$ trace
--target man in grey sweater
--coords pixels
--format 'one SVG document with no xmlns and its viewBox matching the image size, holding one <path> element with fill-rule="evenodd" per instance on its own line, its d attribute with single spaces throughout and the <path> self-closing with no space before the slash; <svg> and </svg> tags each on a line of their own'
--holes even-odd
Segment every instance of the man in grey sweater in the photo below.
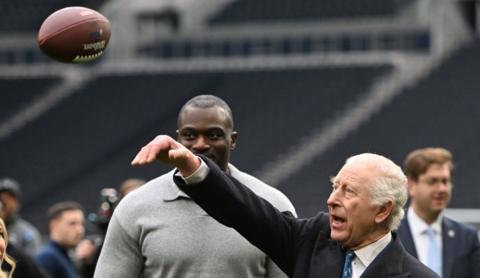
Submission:
<svg viewBox="0 0 480 278">
<path fill-rule="evenodd" d="M 125 278 L 138 277 L 227 278 L 286 277 L 284 273 L 262 252 L 247 241 L 234 230 L 220 224 L 208 215 L 173 183 L 174 170 L 149 182 L 142 187 L 127 195 L 118 205 L 110 222 L 106 237 L 95 272 L 95 278 L 119 277 Z M 232 113 L 228 105 L 220 98 L 210 95 L 200 95 L 188 101 L 180 111 L 177 124 L 178 141 L 196 154 L 202 154 L 213 160 L 221 169 L 247 186 L 255 193 L 268 201 L 280 211 L 289 211 L 295 215 L 294 207 L 285 195 L 276 189 L 267 185 L 254 177 L 240 171 L 229 162 L 230 152 L 235 148 L 237 133 L 234 129 Z"/>
</svg>

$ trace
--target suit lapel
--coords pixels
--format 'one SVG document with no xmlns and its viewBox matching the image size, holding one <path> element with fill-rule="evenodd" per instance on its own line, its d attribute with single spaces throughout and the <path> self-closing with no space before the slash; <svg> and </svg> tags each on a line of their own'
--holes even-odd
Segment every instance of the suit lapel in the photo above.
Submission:
<svg viewBox="0 0 480 278">
<path fill-rule="evenodd" d="M 403 247 L 400 242 L 397 234 L 392 232 L 392 241 L 385 248 L 374 260 L 367 268 L 360 278 L 367 278 L 392 277 L 398 278 L 409 277 L 410 273 L 405 273 L 402 268 L 403 262 L 405 258 L 404 255 L 405 255 Z"/>
<path fill-rule="evenodd" d="M 448 218 L 444 217 L 442 221 L 442 243 L 443 247 L 442 254 L 442 265 L 443 277 L 447 277 L 446 273 L 450 273 L 453 263 L 453 258 L 455 257 L 453 253 L 455 249 L 455 245 L 458 244 L 458 234 L 454 227 Z"/>
<path fill-rule="evenodd" d="M 418 259 L 418 257 L 416 249 L 410 227 L 407 217 L 404 217 L 401 222 L 401 225 L 399 226 L 398 233 L 402 243 L 406 250 L 413 256 Z"/>
<path fill-rule="evenodd" d="M 345 256 L 345 252 L 341 246 L 336 242 L 330 239 L 326 232 L 320 231 L 317 237 L 314 256 L 312 256 L 310 265 L 315 265 L 314 271 L 310 277 L 324 277 L 326 273 L 330 275 L 336 273 L 341 274 L 343 269 L 343 265 Z"/>
</svg>

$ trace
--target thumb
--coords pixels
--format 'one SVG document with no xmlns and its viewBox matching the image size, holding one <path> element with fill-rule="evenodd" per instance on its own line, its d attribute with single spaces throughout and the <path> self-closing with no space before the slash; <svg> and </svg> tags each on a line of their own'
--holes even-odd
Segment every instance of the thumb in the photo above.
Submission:
<svg viewBox="0 0 480 278">
<path fill-rule="evenodd" d="M 172 161 L 175 166 L 178 167 L 177 163 L 181 163 L 180 164 L 188 159 L 190 151 L 181 145 L 178 145 L 174 148 L 170 149 L 168 153 L 169 160 Z"/>
<path fill-rule="evenodd" d="M 189 176 L 195 172 L 201 164 L 200 159 L 196 156 L 189 150 L 182 145 L 180 143 L 178 148 L 170 149 L 169 154 L 168 152 L 169 159 L 172 163 L 181 173 L 185 177 Z"/>
</svg>

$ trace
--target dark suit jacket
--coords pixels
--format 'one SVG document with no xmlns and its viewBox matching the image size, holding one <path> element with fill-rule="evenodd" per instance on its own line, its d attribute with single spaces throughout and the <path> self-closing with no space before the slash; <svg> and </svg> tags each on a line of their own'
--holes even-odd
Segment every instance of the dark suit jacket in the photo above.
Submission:
<svg viewBox="0 0 480 278">
<path fill-rule="evenodd" d="M 480 278 L 480 245 L 477 232 L 475 228 L 465 224 L 460 223 L 446 217 L 444 217 L 442 223 L 442 242 L 443 248 L 442 255 L 443 261 L 442 278 Z M 406 216 L 402 221 L 398 231 L 399 236 L 406 250 L 415 257 L 418 257 L 411 232 L 409 223 Z"/>
<path fill-rule="evenodd" d="M 40 266 L 53 278 L 77 278 L 76 270 L 74 264 L 70 259 L 68 255 L 67 250 L 62 247 L 57 243 L 51 240 L 49 240 L 39 251 L 37 254 L 36 259 Z"/>
<path fill-rule="evenodd" d="M 234 228 L 253 244 L 263 250 L 289 277 L 308 278 L 317 278 L 326 277 L 330 278 L 341 277 L 345 252 L 340 245 L 330 239 L 330 231 L 328 214 L 321 212 L 311 219 L 297 219 L 290 214 L 280 212 L 264 200 L 256 195 L 236 180 L 227 176 L 212 162 L 203 157 L 210 169 L 208 176 L 200 184 L 190 185 L 185 185 L 180 177 L 176 177 L 175 181 L 180 188 L 190 196 L 210 215 L 223 224 Z M 438 277 L 437 275 L 406 252 L 395 233 L 393 233 L 393 240 L 376 258 L 363 274 L 361 278 L 379 278 L 383 277 L 398 278 Z"/>
<path fill-rule="evenodd" d="M 14 259 L 16 263 L 16 267 L 13 274 L 13 277 L 18 278 L 45 278 L 49 277 L 47 273 L 38 265 L 34 259 L 27 254 L 23 252 L 20 248 L 16 247 L 13 243 L 9 243 L 7 247 L 7 253 Z M 4 271 L 8 272 L 12 268 L 8 264 L 4 262 L 1 267 Z"/>
</svg>

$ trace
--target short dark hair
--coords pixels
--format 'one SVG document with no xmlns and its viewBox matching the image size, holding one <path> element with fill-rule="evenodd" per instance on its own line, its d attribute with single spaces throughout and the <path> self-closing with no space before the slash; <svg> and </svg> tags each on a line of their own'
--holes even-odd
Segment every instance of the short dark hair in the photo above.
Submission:
<svg viewBox="0 0 480 278">
<path fill-rule="evenodd" d="M 427 171 L 428 167 L 433 164 L 443 164 L 447 163 L 450 170 L 453 170 L 453 157 L 450 151 L 446 149 L 438 147 L 435 148 L 431 147 L 426 148 L 417 149 L 409 153 L 406 158 L 404 164 L 404 171 L 407 177 L 414 180 L 418 180 L 419 176 Z"/>
<path fill-rule="evenodd" d="M 230 121 L 232 129 L 234 125 L 233 116 L 233 114 L 230 107 L 229 106 L 225 101 L 218 97 L 213 95 L 206 94 L 202 94 L 192 98 L 183 105 L 179 113 L 180 116 L 187 107 L 206 108 L 219 107 L 225 110 L 226 111 Z"/>
<path fill-rule="evenodd" d="M 56 219 L 60 218 L 65 211 L 80 210 L 83 212 L 83 208 L 78 202 L 70 201 L 63 201 L 65 202 L 60 202 L 55 204 L 48 209 L 47 214 L 48 220 L 49 222 Z"/>
</svg>

